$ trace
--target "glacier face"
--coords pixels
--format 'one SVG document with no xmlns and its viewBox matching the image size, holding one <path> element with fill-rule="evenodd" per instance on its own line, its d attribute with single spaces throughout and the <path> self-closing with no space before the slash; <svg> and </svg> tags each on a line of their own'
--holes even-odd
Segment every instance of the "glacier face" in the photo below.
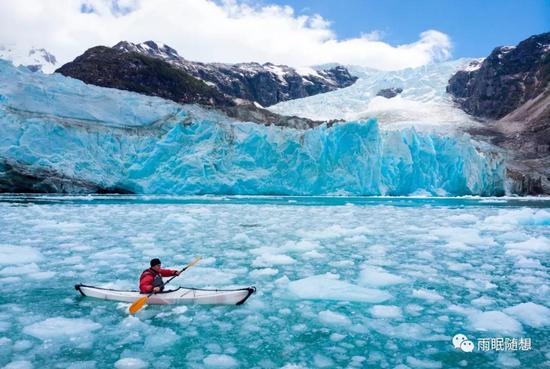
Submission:
<svg viewBox="0 0 550 369">
<path fill-rule="evenodd" d="M 468 115 L 454 105 L 451 98 L 446 92 L 446 87 L 451 76 L 459 70 L 468 68 L 474 59 L 461 59 L 452 61 L 395 71 L 381 71 L 359 66 L 346 66 L 351 74 L 360 78 L 352 86 L 327 93 L 296 100 L 285 101 L 270 107 L 269 110 L 279 114 L 300 116 L 312 119 L 323 120 L 339 119 L 350 120 L 364 119 L 375 116 L 383 126 L 406 122 L 417 127 L 428 125 L 431 129 L 435 126 L 445 125 L 445 131 L 459 124 L 469 124 L 473 121 Z M 388 99 L 380 96 L 376 96 L 379 91 L 388 88 L 402 88 L 403 92 L 395 97 Z"/>
<path fill-rule="evenodd" d="M 31 186 L 47 183 L 53 191 L 87 192 L 99 189 L 116 189 L 143 194 L 285 194 L 304 195 L 343 194 L 366 195 L 401 195 L 420 194 L 443 195 L 498 195 L 504 192 L 504 161 L 498 154 L 480 152 L 467 136 L 444 136 L 411 129 L 381 131 L 376 120 L 346 122 L 329 127 L 325 125 L 305 131 L 233 121 L 221 114 L 194 106 L 179 105 L 165 100 L 117 90 L 86 85 L 79 81 L 57 75 L 34 74 L 0 60 L 0 189 L 16 188 L 17 182 L 33 177 Z"/>
</svg>

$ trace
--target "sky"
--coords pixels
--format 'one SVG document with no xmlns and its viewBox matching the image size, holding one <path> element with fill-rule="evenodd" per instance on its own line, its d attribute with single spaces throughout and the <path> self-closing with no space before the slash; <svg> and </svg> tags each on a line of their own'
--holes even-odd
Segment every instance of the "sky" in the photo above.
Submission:
<svg viewBox="0 0 550 369">
<path fill-rule="evenodd" d="M 514 45 L 532 35 L 550 31 L 550 0 L 385 0 L 381 1 L 367 0 L 347 0 L 343 1 L 327 0 L 273 0 L 268 3 L 291 6 L 300 14 L 309 14 L 316 13 L 332 21 L 331 27 L 339 38 L 348 38 L 375 31 L 380 31 L 383 40 L 392 44 L 400 44 L 412 42 L 419 33 L 427 29 L 435 29 L 448 35 L 453 43 L 452 54 L 454 58 L 469 57 L 482 57 L 487 55 L 497 46 Z"/>
<path fill-rule="evenodd" d="M 395 70 L 462 57 L 484 57 L 496 46 L 515 44 L 530 35 L 550 30 L 550 0 L 477 0 L 398 0 L 197 0 L 0 0 L 0 44 L 27 50 L 33 47 L 42 47 L 53 53 L 62 64 L 73 59 L 92 46 L 101 45 L 111 46 L 122 40 L 141 42 L 148 40 L 163 42 L 173 47 L 186 59 L 207 62 L 270 62 L 295 66 L 306 66 L 330 63 L 350 64 L 385 70 Z"/>
</svg>

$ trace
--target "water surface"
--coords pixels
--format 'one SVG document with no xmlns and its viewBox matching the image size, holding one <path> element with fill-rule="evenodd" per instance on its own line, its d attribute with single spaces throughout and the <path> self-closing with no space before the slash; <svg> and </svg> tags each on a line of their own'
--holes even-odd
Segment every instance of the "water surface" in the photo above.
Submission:
<svg viewBox="0 0 550 369">
<path fill-rule="evenodd" d="M 213 197 L 1 195 L 0 200 L 0 278 L 5 292 L 0 295 L 0 366 L 29 367 L 117 368 L 135 367 L 178 368 L 226 367 L 259 368 L 301 367 L 384 368 L 458 368 L 545 367 L 550 360 L 548 337 L 550 329 L 550 287 L 548 274 L 550 245 L 550 201 L 536 198 L 470 198 L 217 196 Z M 204 260 L 173 282 L 181 286 L 228 288 L 255 285 L 259 291 L 242 306 L 149 306 L 133 317 L 127 315 L 127 304 L 80 297 L 72 286 L 77 283 L 127 289 L 136 289 L 139 275 L 152 257 L 160 257 L 166 267 L 180 267 L 200 254 Z M 531 338 L 532 349 L 465 353 L 452 347 L 451 338 L 461 332 L 476 344 L 481 337 Z"/>
</svg>

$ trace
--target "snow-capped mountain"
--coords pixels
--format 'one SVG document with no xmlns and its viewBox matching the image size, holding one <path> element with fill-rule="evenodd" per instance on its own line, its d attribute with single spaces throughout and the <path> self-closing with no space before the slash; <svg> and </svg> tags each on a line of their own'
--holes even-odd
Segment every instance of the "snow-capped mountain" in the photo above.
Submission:
<svg viewBox="0 0 550 369">
<path fill-rule="evenodd" d="M 32 72 L 40 71 L 47 73 L 53 73 L 57 66 L 57 61 L 55 56 L 43 48 L 37 48 L 33 47 L 28 50 L 22 50 L 13 45 L 0 45 L 0 59 L 10 60 L 16 66 L 22 65 L 28 67 Z"/>
<path fill-rule="evenodd" d="M 352 86 L 327 93 L 296 100 L 282 102 L 268 108 L 273 112 L 286 115 L 294 115 L 311 119 L 322 120 L 336 119 L 349 120 L 372 118 L 377 118 L 383 128 L 412 124 L 416 126 L 445 127 L 445 129 L 459 125 L 468 125 L 472 123 L 473 119 L 453 103 L 451 96 L 445 91 L 450 77 L 456 72 L 469 66 L 473 60 L 469 59 L 458 60 L 395 71 L 381 71 L 363 67 L 353 66 L 347 66 L 351 73 L 359 78 Z"/>
<path fill-rule="evenodd" d="M 82 81 L 89 84 L 137 92 L 146 95 L 162 97 L 183 104 L 198 104 L 223 111 L 229 116 L 242 121 L 250 121 L 262 124 L 271 124 L 288 127 L 306 128 L 321 124 L 307 119 L 294 117 L 284 117 L 257 106 L 250 101 L 237 98 L 228 95 L 161 58 L 153 57 L 140 53 L 123 51 L 118 49 L 102 46 L 97 46 L 87 50 L 73 61 L 62 66 L 56 72 Z"/>
<path fill-rule="evenodd" d="M 489 56 L 473 68 L 467 68 L 454 74 L 450 80 L 447 90 L 453 97 L 457 105 L 470 114 L 484 121 L 483 127 L 478 134 L 489 138 L 493 143 L 506 149 L 510 153 L 507 170 L 509 176 L 514 178 L 514 185 L 520 187 L 514 191 L 533 194 L 550 193 L 550 32 L 529 37 L 515 46 L 496 47 Z"/>
<path fill-rule="evenodd" d="M 325 69 L 303 68 L 293 68 L 283 65 L 251 63 L 226 64 L 222 63 L 203 63 L 190 61 L 180 56 L 176 50 L 167 45 L 150 41 L 136 44 L 125 41 L 121 41 L 112 48 L 128 52 L 135 52 L 152 57 L 163 59 L 178 69 L 182 70 L 216 88 L 223 93 L 230 96 L 255 102 L 265 107 L 284 101 L 315 95 L 350 86 L 358 79 L 351 75 L 345 67 L 335 66 Z"/>
</svg>

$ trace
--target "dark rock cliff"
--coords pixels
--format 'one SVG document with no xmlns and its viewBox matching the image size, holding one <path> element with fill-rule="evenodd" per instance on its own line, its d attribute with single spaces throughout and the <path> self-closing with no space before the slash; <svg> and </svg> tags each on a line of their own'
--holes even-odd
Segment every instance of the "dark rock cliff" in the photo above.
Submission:
<svg viewBox="0 0 550 369">
<path fill-rule="evenodd" d="M 303 69 L 296 69 L 283 65 L 251 63 L 226 64 L 222 63 L 204 63 L 189 61 L 179 55 L 176 50 L 168 46 L 149 41 L 139 44 L 122 41 L 112 48 L 129 53 L 135 52 L 166 61 L 176 68 L 204 81 L 226 95 L 258 103 L 262 106 L 267 107 L 283 101 L 306 97 L 335 90 L 352 85 L 358 78 L 351 75 L 345 67 L 339 66 L 323 70 Z"/>
<path fill-rule="evenodd" d="M 535 195 L 550 194 L 550 32 L 529 37 L 516 46 L 498 47 L 482 62 L 470 66 L 469 70 L 459 71 L 449 81 L 447 92 L 453 95 L 455 102 L 466 112 L 485 121 L 485 128 L 470 130 L 473 134 L 489 141 L 507 150 L 509 158 L 507 169 L 511 193 Z"/>
<path fill-rule="evenodd" d="M 174 66 L 164 59 L 148 56 L 138 52 L 130 52 L 102 46 L 98 46 L 90 49 L 73 61 L 64 65 L 55 72 L 78 79 L 88 84 L 131 91 L 147 95 L 160 97 L 184 104 L 196 104 L 221 110 L 229 116 L 238 120 L 303 129 L 313 127 L 322 123 L 303 118 L 282 116 L 261 108 L 246 100 L 239 100 L 227 95 L 183 70 Z"/>
</svg>

